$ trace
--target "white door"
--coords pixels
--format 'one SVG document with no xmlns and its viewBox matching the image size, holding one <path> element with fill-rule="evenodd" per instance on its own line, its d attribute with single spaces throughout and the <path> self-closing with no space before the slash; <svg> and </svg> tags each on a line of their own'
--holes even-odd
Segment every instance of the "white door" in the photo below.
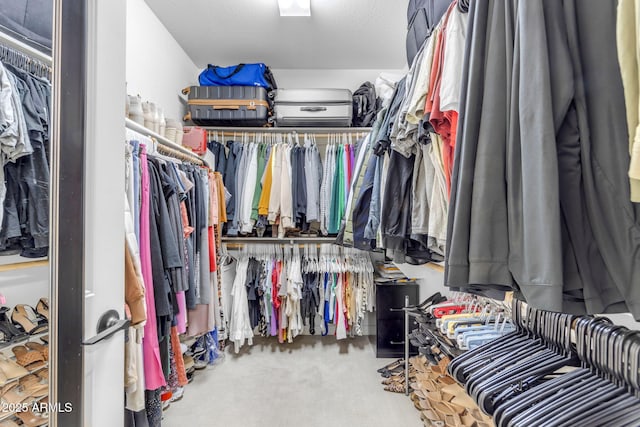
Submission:
<svg viewBox="0 0 640 427">
<path fill-rule="evenodd" d="M 124 120 L 125 108 L 125 48 L 126 0 L 88 0 L 87 5 L 87 86 L 85 178 L 85 242 L 84 377 L 83 392 L 84 426 L 99 427 L 118 427 L 123 425 L 124 413 L 124 332 L 115 320 L 109 326 L 116 332 L 90 345 L 89 341 L 98 333 L 97 326 L 102 316 L 111 310 L 115 310 L 119 319 L 124 319 L 124 200 L 123 196 L 125 189 L 124 148 L 125 131 Z"/>
</svg>

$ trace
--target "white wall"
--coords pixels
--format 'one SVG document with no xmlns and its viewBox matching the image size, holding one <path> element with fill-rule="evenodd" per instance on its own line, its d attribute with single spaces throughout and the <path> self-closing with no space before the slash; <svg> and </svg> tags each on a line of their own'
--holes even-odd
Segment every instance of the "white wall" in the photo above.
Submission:
<svg viewBox="0 0 640 427">
<path fill-rule="evenodd" d="M 170 118 L 181 119 L 185 112 L 185 108 L 181 102 L 181 89 L 191 85 L 197 84 L 197 78 L 200 70 L 193 62 L 148 6 L 144 0 L 127 0 L 126 49 L 126 67 L 127 93 L 141 96 L 143 100 L 155 102 L 163 108 L 166 117 Z"/>
<path fill-rule="evenodd" d="M 37 267 L 22 268 L 0 273 L 0 294 L 6 298 L 6 306 L 12 308 L 19 304 L 27 304 L 35 307 L 40 297 L 49 297 L 49 266 L 39 266 Z"/>
<path fill-rule="evenodd" d="M 345 88 L 354 91 L 363 83 L 367 80 L 374 84 L 376 79 L 381 72 L 387 72 L 397 74 L 401 77 L 406 71 L 401 69 L 389 70 L 363 69 L 279 69 L 272 69 L 273 73 L 279 88 L 291 89 L 306 88 Z"/>
<path fill-rule="evenodd" d="M 419 299 L 421 301 L 437 292 L 441 292 L 444 296 L 449 293 L 448 289 L 444 285 L 444 276 L 443 272 L 434 269 L 427 265 L 413 265 L 404 263 L 404 264 L 397 263 L 396 265 L 408 278 L 417 279 L 419 286 Z"/>
</svg>

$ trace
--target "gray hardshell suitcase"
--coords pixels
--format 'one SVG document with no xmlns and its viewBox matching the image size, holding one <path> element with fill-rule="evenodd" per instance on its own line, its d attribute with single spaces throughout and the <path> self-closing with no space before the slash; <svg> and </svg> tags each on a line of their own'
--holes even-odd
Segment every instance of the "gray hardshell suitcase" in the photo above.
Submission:
<svg viewBox="0 0 640 427">
<path fill-rule="evenodd" d="M 247 127 L 256 126 L 264 126 L 268 124 L 271 113 L 269 94 L 265 88 L 254 86 L 192 86 L 183 90 L 183 94 L 188 95 L 188 103 L 189 111 L 184 121 L 191 119 L 194 124 L 202 126 L 243 126 Z"/>
<path fill-rule="evenodd" d="M 347 89 L 278 89 L 275 98 L 275 116 L 276 126 L 283 127 L 289 126 L 330 127 L 351 127 L 353 109 L 352 104 L 352 92 Z"/>
</svg>

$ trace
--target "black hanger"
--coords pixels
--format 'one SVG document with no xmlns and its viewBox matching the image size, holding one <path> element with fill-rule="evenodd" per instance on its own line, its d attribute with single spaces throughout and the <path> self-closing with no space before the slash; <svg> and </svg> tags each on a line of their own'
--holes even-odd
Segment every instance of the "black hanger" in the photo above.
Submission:
<svg viewBox="0 0 640 427">
<path fill-rule="evenodd" d="M 494 420 L 498 426 L 515 425 L 522 425 L 517 422 L 527 417 L 528 413 L 537 407 L 537 403 L 555 399 L 557 392 L 558 383 L 566 383 L 568 387 L 573 384 L 578 383 L 589 375 L 589 371 L 585 369 L 580 369 L 550 380 L 546 381 L 513 397 L 508 404 L 497 408 L 494 414 Z M 574 349 L 571 344 L 571 325 L 580 323 L 577 319 L 565 318 L 567 322 L 563 328 L 555 329 L 554 335 L 562 339 L 563 346 L 568 354 L 575 355 L 577 349 Z M 553 322 L 556 317 L 552 315 L 547 315 L 542 319 L 547 322 Z M 577 345 L 582 345 L 580 339 Z M 584 317 L 580 322 L 585 323 Z M 577 337 L 581 337 L 579 331 Z"/>
<path fill-rule="evenodd" d="M 611 363 L 614 359 L 613 354 L 619 351 L 624 328 L 601 322 L 595 321 L 588 324 L 586 330 L 587 342 L 589 346 L 584 354 L 590 365 L 589 374 L 571 387 L 561 390 L 557 399 L 540 403 L 540 409 L 528 410 L 529 416 L 520 415 L 520 425 L 534 426 L 553 425 L 569 422 L 573 425 L 585 426 L 590 425 L 602 425 L 602 420 L 619 418 L 620 414 L 610 410 L 615 403 L 625 400 L 629 402 L 629 395 L 623 387 L 616 383 L 614 376 L 621 377 L 614 372 L 618 369 Z M 594 417 L 585 417 L 587 412 L 600 414 Z M 582 421 L 583 417 L 590 418 Z"/>
<path fill-rule="evenodd" d="M 567 396 L 571 396 L 575 400 L 585 392 L 585 388 L 592 388 L 601 386 L 608 387 L 606 391 L 613 391 L 615 387 L 603 380 L 591 381 L 589 375 L 587 375 L 576 380 L 569 382 L 559 379 L 552 382 L 556 385 L 547 396 L 536 405 L 529 408 L 513 418 L 514 425 L 529 425 L 533 426 L 543 421 L 547 421 L 559 408 L 563 408 L 566 403 Z M 564 384 L 564 389 L 557 384 Z M 588 338 L 592 335 L 586 334 Z M 589 324 L 596 324 L 594 322 Z"/>
<path fill-rule="evenodd" d="M 630 331 L 626 328 L 618 326 L 611 326 L 609 331 L 600 332 L 609 336 L 599 336 L 600 343 L 606 346 L 601 350 L 599 355 L 609 362 L 603 364 L 600 360 L 600 369 L 606 370 L 603 375 L 619 387 L 620 395 L 601 405 L 588 413 L 578 413 L 574 421 L 586 426 L 595 425 L 627 425 L 627 421 L 633 425 L 637 425 L 640 421 L 640 413 L 636 412 L 640 407 L 640 402 L 635 395 L 637 391 L 637 375 L 631 375 L 633 367 L 630 365 L 637 365 L 638 355 L 637 337 L 640 332 L 636 331 Z M 632 364 L 632 359 L 637 362 Z M 568 418 L 566 414 L 563 418 Z"/>
<path fill-rule="evenodd" d="M 513 365 L 479 386 L 479 392 L 473 392 L 480 406 L 486 412 L 492 414 L 496 406 L 513 397 L 518 393 L 541 382 L 543 378 L 566 366 L 577 366 L 578 360 L 571 351 L 569 336 L 573 316 L 563 314 L 546 312 L 538 319 L 546 322 L 540 325 L 545 329 L 539 331 L 543 338 L 544 346 L 539 351 Z"/>
<path fill-rule="evenodd" d="M 522 317 L 520 311 L 520 302 L 514 299 L 512 307 L 512 322 L 516 329 L 512 332 L 503 336 L 500 340 L 495 340 L 468 351 L 452 360 L 447 369 L 449 374 L 460 383 L 465 383 L 465 372 L 466 368 L 479 361 L 491 360 L 492 356 L 508 351 L 508 348 L 515 343 L 522 343 L 525 339 L 526 331 L 522 322 Z"/>
<path fill-rule="evenodd" d="M 530 339 L 532 332 L 533 319 L 535 316 L 535 311 L 529 307 L 525 320 L 520 319 L 521 333 L 519 336 L 513 336 L 514 339 L 500 340 L 501 345 L 486 347 L 478 357 L 467 362 L 464 367 L 463 380 L 466 389 L 471 395 L 476 382 L 481 382 L 488 377 L 493 375 L 507 364 L 511 364 L 520 357 L 523 357 L 539 348 L 540 342 Z"/>
</svg>

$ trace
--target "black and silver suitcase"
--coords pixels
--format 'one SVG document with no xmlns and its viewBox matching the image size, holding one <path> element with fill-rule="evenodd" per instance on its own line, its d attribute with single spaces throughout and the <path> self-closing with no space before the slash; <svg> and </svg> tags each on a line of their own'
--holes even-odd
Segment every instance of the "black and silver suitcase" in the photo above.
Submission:
<svg viewBox="0 0 640 427">
<path fill-rule="evenodd" d="M 275 116 L 276 126 L 283 127 L 289 126 L 332 127 L 350 127 L 352 120 L 352 92 L 347 89 L 278 89 L 275 98 Z"/>
<path fill-rule="evenodd" d="M 189 111 L 184 120 L 191 120 L 194 124 L 202 126 L 264 126 L 268 124 L 271 113 L 271 105 L 267 89 L 256 86 L 192 86 L 183 90 L 183 94 L 188 95 L 188 105 Z"/>
</svg>

